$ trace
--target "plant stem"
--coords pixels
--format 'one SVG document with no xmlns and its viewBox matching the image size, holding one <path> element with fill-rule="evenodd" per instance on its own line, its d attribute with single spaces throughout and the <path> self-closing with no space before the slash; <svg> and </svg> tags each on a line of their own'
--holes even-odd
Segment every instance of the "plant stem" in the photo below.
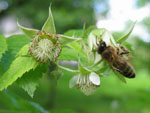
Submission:
<svg viewBox="0 0 150 113">
<path fill-rule="evenodd" d="M 57 67 L 55 63 L 51 62 L 50 63 L 48 71 L 48 75 L 50 78 L 50 97 L 48 105 L 50 109 L 53 109 L 55 106 L 56 92 L 57 92 L 56 88 L 57 86 L 57 82 L 55 77 L 56 76 L 51 73 L 52 72 L 57 69 L 55 68 Z"/>
</svg>

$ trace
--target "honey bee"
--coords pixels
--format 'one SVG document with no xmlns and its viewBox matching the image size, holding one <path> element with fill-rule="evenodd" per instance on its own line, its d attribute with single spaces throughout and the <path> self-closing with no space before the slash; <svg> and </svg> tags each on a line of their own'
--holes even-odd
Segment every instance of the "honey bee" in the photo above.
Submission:
<svg viewBox="0 0 150 113">
<path fill-rule="evenodd" d="M 107 46 L 105 42 L 101 40 L 99 44 L 98 43 L 98 47 L 97 51 L 102 57 L 111 67 L 114 70 L 118 72 L 124 76 L 128 78 L 134 78 L 135 76 L 135 72 L 133 68 L 129 62 L 124 58 L 122 56 L 126 54 L 127 56 L 129 53 L 129 51 L 122 46 L 119 48 L 111 46 Z M 120 48 L 121 50 L 123 52 L 120 52 Z"/>
</svg>

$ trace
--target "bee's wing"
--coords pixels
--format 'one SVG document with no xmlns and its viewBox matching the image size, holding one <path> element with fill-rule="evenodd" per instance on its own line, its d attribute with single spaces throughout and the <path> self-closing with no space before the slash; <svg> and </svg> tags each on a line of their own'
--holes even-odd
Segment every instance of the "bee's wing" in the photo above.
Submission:
<svg viewBox="0 0 150 113">
<path fill-rule="evenodd" d="M 112 66 L 111 66 L 114 73 L 122 82 L 126 83 L 126 80 L 124 76 L 119 73 L 122 73 L 121 70 L 118 69 Z"/>
</svg>

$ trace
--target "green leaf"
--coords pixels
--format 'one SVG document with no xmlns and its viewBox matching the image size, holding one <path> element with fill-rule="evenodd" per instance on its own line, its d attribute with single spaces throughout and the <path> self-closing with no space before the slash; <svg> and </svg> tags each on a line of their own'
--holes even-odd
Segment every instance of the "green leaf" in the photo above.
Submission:
<svg viewBox="0 0 150 113">
<path fill-rule="evenodd" d="M 18 85 L 22 88 L 32 97 L 33 97 L 35 91 L 38 85 L 39 80 L 42 76 L 43 73 L 46 72 L 46 65 L 45 64 L 41 64 L 43 65 L 39 65 L 35 70 L 30 70 L 30 71 L 25 73 L 21 78 L 17 80 Z"/>
<path fill-rule="evenodd" d="M 124 76 L 114 70 L 113 69 L 114 74 L 123 82 L 126 83 L 126 80 Z"/>
<path fill-rule="evenodd" d="M 26 44 L 30 42 L 29 38 L 28 38 L 24 35 L 12 35 L 14 36 L 9 36 L 11 37 L 6 38 L 8 49 L 9 50 L 5 52 L 0 62 L 0 75 L 1 75 L 5 72 L 6 72 L 12 62 L 15 58 L 18 51 Z"/>
<path fill-rule="evenodd" d="M 65 45 L 70 43 L 74 41 L 78 41 L 82 39 L 80 38 L 76 38 L 68 36 L 62 35 L 58 35 L 59 37 L 60 43 L 62 46 L 66 46 Z"/>
<path fill-rule="evenodd" d="M 30 39 L 28 38 L 24 35 L 13 35 L 7 38 L 8 50 L 9 52 L 15 55 L 22 47 L 30 42 Z"/>
<path fill-rule="evenodd" d="M 17 21 L 17 24 L 21 31 L 27 36 L 32 39 L 33 38 L 36 36 L 39 31 L 39 30 L 28 28 L 21 26 Z"/>
<path fill-rule="evenodd" d="M 78 61 L 78 53 L 74 50 L 71 48 L 63 48 L 59 57 L 58 56 L 59 60 L 71 60 Z M 71 54 L 70 55 L 70 53 L 71 53 Z"/>
<path fill-rule="evenodd" d="M 5 52 L 7 50 L 7 46 L 6 39 L 3 35 L 0 35 L 0 61 L 2 57 L 2 56 Z"/>
<path fill-rule="evenodd" d="M 47 19 L 42 28 L 42 31 L 48 32 L 49 33 L 56 34 L 55 26 L 52 13 L 51 10 L 51 5 L 49 8 L 49 15 Z"/>
<path fill-rule="evenodd" d="M 0 96 L 1 94 L 0 98 L 1 104 L 2 102 L 4 106 L 5 105 L 7 109 L 3 111 L 2 109 L 0 112 L 3 113 L 50 113 L 41 106 L 39 104 L 32 101 L 25 100 L 25 99 L 19 96 L 14 94 L 13 92 L 6 90 L 7 91 L 0 92 Z"/>
<path fill-rule="evenodd" d="M 27 44 L 22 48 L 21 49 L 17 54 L 17 56 L 18 56 L 22 57 L 26 55 L 26 56 L 30 57 L 30 55 L 28 55 L 28 51 L 29 51 L 30 44 Z"/>
<path fill-rule="evenodd" d="M 127 39 L 132 32 L 136 23 L 136 20 L 131 27 L 128 33 L 123 36 L 119 39 L 118 38 L 117 43 L 121 43 Z"/>
<path fill-rule="evenodd" d="M 0 62 L 0 76 L 2 76 L 4 72 L 6 72 L 8 69 L 10 65 L 15 58 L 15 56 L 10 53 L 11 52 L 6 51 L 3 56 Z"/>
<path fill-rule="evenodd" d="M 2 90 L 6 88 L 14 82 L 19 78 L 23 76 L 22 75 L 26 72 L 30 71 L 31 69 L 35 69 L 38 65 L 39 63 L 32 57 L 24 57 L 18 56 L 12 63 L 7 71 L 1 76 L 0 81 L 0 90 Z M 29 45 L 28 44 L 24 46 L 19 52 L 22 53 L 20 52 L 24 53 L 21 51 L 25 51 L 25 49 L 29 49 L 28 47 Z"/>
</svg>

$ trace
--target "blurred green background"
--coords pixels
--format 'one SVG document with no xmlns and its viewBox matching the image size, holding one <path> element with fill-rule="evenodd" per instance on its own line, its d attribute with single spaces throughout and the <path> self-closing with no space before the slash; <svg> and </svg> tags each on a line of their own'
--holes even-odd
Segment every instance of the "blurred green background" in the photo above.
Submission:
<svg viewBox="0 0 150 113">
<path fill-rule="evenodd" d="M 113 34 L 116 38 L 122 35 L 128 30 L 129 30 L 130 24 L 134 19 L 129 17 L 135 17 L 138 21 L 133 32 L 130 37 L 128 41 L 132 46 L 134 52 L 132 61 L 136 71 L 136 79 L 127 79 L 127 84 L 122 83 L 115 75 L 111 74 L 110 76 L 101 78 L 101 86 L 95 94 L 90 96 L 86 96 L 79 91 L 75 88 L 69 90 L 68 84 L 73 74 L 65 71 L 64 70 L 64 74 L 58 82 L 57 86 L 53 86 L 52 81 L 47 77 L 43 76 L 43 77 L 33 99 L 28 96 L 26 92 L 25 92 L 15 84 L 4 91 L 0 93 L 0 113 L 14 113 L 18 112 L 23 113 L 46 113 L 49 111 L 52 113 L 119 113 L 150 113 L 150 48 L 150 12 L 148 14 L 147 9 L 150 11 L 150 1 L 148 0 L 130 0 L 133 4 L 128 0 L 122 0 L 122 4 L 117 0 L 52 0 L 0 0 L 0 32 L 6 36 L 16 33 L 20 33 L 16 24 L 17 18 L 21 24 L 25 26 L 39 29 L 41 28 L 48 15 L 48 7 L 52 1 L 52 10 L 56 27 L 57 33 L 63 33 L 70 29 L 82 29 L 85 23 L 87 27 L 91 25 L 95 25 L 98 27 L 106 27 L 106 29 L 113 31 Z M 118 26 L 123 26 L 123 24 L 119 24 L 121 20 L 125 24 L 122 29 Z M 123 5 L 125 6 L 124 10 L 119 8 Z M 115 11 L 112 6 L 117 6 Z M 127 1 L 127 4 L 123 4 L 123 1 Z M 125 13 L 128 14 L 125 16 L 120 16 Z M 114 23 L 110 23 L 112 21 L 114 19 Z M 118 23 L 115 23 L 116 20 Z M 128 20 L 124 20 L 127 18 Z M 107 24 L 107 26 L 103 26 Z"/>
</svg>

